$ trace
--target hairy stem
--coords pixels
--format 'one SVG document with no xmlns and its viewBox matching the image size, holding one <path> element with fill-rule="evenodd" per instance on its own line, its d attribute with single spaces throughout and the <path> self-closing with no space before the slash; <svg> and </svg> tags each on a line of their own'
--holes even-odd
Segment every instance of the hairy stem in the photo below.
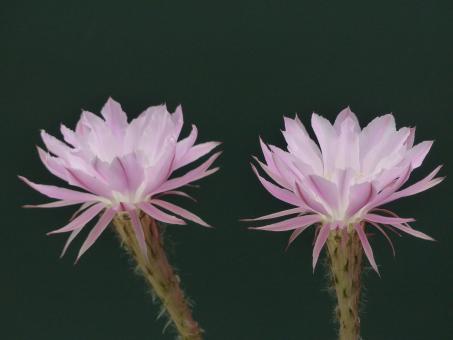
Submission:
<svg viewBox="0 0 453 340">
<path fill-rule="evenodd" d="M 360 334 L 359 304 L 361 287 L 362 253 L 361 243 L 354 229 L 344 233 L 339 231 L 331 232 L 327 241 L 333 287 L 335 289 L 338 305 L 336 308 L 336 314 L 339 326 L 339 340 L 360 340 Z"/>
<path fill-rule="evenodd" d="M 181 340 L 201 340 L 203 332 L 196 321 L 194 321 L 190 307 L 180 287 L 180 281 L 168 261 L 164 250 L 159 228 L 155 220 L 142 213 L 140 217 L 146 240 L 148 256 L 146 258 L 141 250 L 137 241 L 129 215 L 119 213 L 114 220 L 114 225 L 124 247 L 135 260 L 140 271 L 144 277 L 147 283 L 155 294 L 161 301 L 171 321 L 177 330 Z"/>
</svg>

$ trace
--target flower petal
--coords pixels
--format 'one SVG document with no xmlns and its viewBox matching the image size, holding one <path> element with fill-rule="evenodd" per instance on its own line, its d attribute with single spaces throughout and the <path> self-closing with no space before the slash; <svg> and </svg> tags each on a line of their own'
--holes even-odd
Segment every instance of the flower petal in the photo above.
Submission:
<svg viewBox="0 0 453 340">
<path fill-rule="evenodd" d="M 217 171 L 219 168 L 215 168 L 208 170 L 208 169 L 215 160 L 220 156 L 221 152 L 218 152 L 213 155 L 206 161 L 196 168 L 188 172 L 184 175 L 180 177 L 170 179 L 164 183 L 156 190 L 152 193 L 155 194 L 160 193 L 166 191 L 172 190 L 185 185 L 191 182 L 198 180 L 211 174 Z"/>
<path fill-rule="evenodd" d="M 37 191 L 51 198 L 70 201 L 94 201 L 99 199 L 99 197 L 89 193 L 81 192 L 69 189 L 49 185 L 37 184 L 33 182 L 22 176 L 17 176 L 24 182 Z"/>
<path fill-rule="evenodd" d="M 131 210 L 128 210 L 129 215 L 131 219 L 132 224 L 135 234 L 135 236 L 138 242 L 140 248 L 146 260 L 148 258 L 148 254 L 146 242 L 142 224 L 139 218 L 138 213 L 135 209 Z"/>
<path fill-rule="evenodd" d="M 101 113 L 105 120 L 107 124 L 116 136 L 122 136 L 128 124 L 127 121 L 127 117 L 123 110 L 122 111 L 121 105 L 110 97 L 109 97 L 106 103 L 102 109 L 101 108 Z"/>
<path fill-rule="evenodd" d="M 102 211 L 105 207 L 102 203 L 98 203 L 89 208 L 82 213 L 65 226 L 59 229 L 47 233 L 47 235 L 72 231 L 79 228 L 82 228 L 95 217 L 98 213 Z"/>
<path fill-rule="evenodd" d="M 273 184 L 262 177 L 261 177 L 256 168 L 252 163 L 252 168 L 259 180 L 266 190 L 272 195 L 278 199 L 284 202 L 291 204 L 291 205 L 300 206 L 301 203 L 299 199 L 294 195 L 294 193 L 286 189 L 281 188 Z"/>
<path fill-rule="evenodd" d="M 164 223 L 175 224 L 184 225 L 187 223 L 186 222 L 172 215 L 170 215 L 164 212 L 152 205 L 148 203 L 141 203 L 137 205 L 137 206 L 147 214 L 153 218 L 160 221 Z"/>
<path fill-rule="evenodd" d="M 257 221 L 261 220 L 272 219 L 289 215 L 294 214 L 300 214 L 306 211 L 300 208 L 292 208 L 294 209 L 290 209 L 282 211 L 281 211 L 267 215 L 256 218 L 248 219 L 241 219 L 241 221 Z"/>
<path fill-rule="evenodd" d="M 271 231 L 278 232 L 297 229 L 302 227 L 311 225 L 320 221 L 320 217 L 317 215 L 303 215 L 305 216 L 300 216 L 292 218 L 275 223 L 269 225 L 258 227 L 253 227 L 249 229 L 251 229 Z"/>
<path fill-rule="evenodd" d="M 107 209 L 99 219 L 95 226 L 93 228 L 88 235 L 86 240 L 82 245 L 78 254 L 76 261 L 77 262 L 84 253 L 91 247 L 101 234 L 105 230 L 112 220 L 115 215 L 115 211 L 112 209 Z"/>
<path fill-rule="evenodd" d="M 364 216 L 364 219 L 368 221 L 384 224 L 403 223 L 407 223 L 415 221 L 415 219 L 411 218 L 405 218 L 391 217 L 374 214 L 369 213 Z"/>
<path fill-rule="evenodd" d="M 164 201 L 157 199 L 152 199 L 149 203 L 157 205 L 165 209 L 186 219 L 206 227 L 211 227 L 211 226 L 194 214 L 180 207 L 169 202 Z"/>
<path fill-rule="evenodd" d="M 321 226 L 321 228 L 316 239 L 315 244 L 313 250 L 313 257 L 312 261 L 313 271 L 314 272 L 320 253 L 326 242 L 328 238 L 330 231 L 330 225 L 326 224 L 326 225 Z"/>
<path fill-rule="evenodd" d="M 374 258 L 373 251 L 371 247 L 363 229 L 363 225 L 359 224 L 355 224 L 355 229 L 358 235 L 361 242 L 366 256 L 367 256 L 368 260 L 372 267 L 378 274 L 379 276 L 379 271 L 376 263 Z"/>
<path fill-rule="evenodd" d="M 177 169 L 195 161 L 202 157 L 206 155 L 210 152 L 215 148 L 221 144 L 220 142 L 205 142 L 207 143 L 198 144 L 190 148 L 181 159 L 177 162 L 175 160 L 174 169 Z"/>
</svg>

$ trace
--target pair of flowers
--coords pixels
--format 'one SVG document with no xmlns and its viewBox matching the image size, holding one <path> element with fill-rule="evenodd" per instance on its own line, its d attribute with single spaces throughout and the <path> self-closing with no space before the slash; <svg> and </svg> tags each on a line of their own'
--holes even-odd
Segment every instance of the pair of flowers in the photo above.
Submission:
<svg viewBox="0 0 453 340">
<path fill-rule="evenodd" d="M 323 117 L 313 113 L 311 122 L 318 144 L 309 135 L 299 119 L 284 118 L 285 128 L 283 134 L 287 144 L 287 151 L 260 141 L 265 162 L 254 159 L 271 181 L 264 178 L 253 165 L 253 169 L 261 183 L 270 194 L 294 207 L 287 210 L 254 219 L 253 222 L 285 217 L 282 221 L 259 227 L 255 229 L 281 232 L 291 230 L 290 243 L 311 225 L 318 225 L 313 252 L 313 269 L 331 232 L 341 233 L 344 243 L 350 234 L 356 232 L 371 266 L 378 271 L 365 230 L 365 225 L 375 227 L 391 242 L 383 226 L 429 240 L 433 239 L 408 225 L 413 219 L 399 217 L 392 212 L 378 207 L 403 197 L 413 195 L 437 185 L 443 178 L 435 177 L 440 170 L 440 166 L 420 181 L 403 189 L 412 171 L 421 165 L 432 144 L 428 141 L 414 145 L 415 128 L 396 129 L 392 114 L 377 117 L 362 130 L 354 113 L 347 107 L 337 117 L 333 125 Z M 137 240 L 142 250 L 146 252 L 146 241 L 139 217 L 140 211 L 158 221 L 171 224 L 185 224 L 187 220 L 208 227 L 209 225 L 196 215 L 168 201 L 167 196 L 191 197 L 179 188 L 216 172 L 219 168 L 210 168 L 221 152 L 216 152 L 200 165 L 177 177 L 172 176 L 175 171 L 188 165 L 211 153 L 221 143 L 215 142 L 196 144 L 198 132 L 195 126 L 186 138 L 179 139 L 183 123 L 183 114 L 180 106 L 170 115 L 165 105 L 150 107 L 129 123 L 119 103 L 110 98 L 101 111 L 102 118 L 84 110 L 74 131 L 61 124 L 64 143 L 42 130 L 41 136 L 49 153 L 38 147 L 39 158 L 50 172 L 78 190 L 34 183 L 24 177 L 19 177 L 34 189 L 57 201 L 28 207 L 51 208 L 82 204 L 80 208 L 68 224 L 48 234 L 70 233 L 62 253 L 91 220 L 100 215 L 80 249 L 78 258 L 90 248 L 118 213 L 129 214 Z"/>
</svg>

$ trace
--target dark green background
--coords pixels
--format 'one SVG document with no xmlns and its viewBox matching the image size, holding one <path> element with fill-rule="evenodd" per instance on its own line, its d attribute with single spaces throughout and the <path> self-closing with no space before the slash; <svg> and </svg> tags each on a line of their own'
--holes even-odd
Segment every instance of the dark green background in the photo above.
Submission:
<svg viewBox="0 0 453 340">
<path fill-rule="evenodd" d="M 201 141 L 223 140 L 224 154 L 220 160 L 221 172 L 201 182 L 201 188 L 192 192 L 200 202 L 196 205 L 186 201 L 185 206 L 196 212 L 218 228 L 210 231 L 195 225 L 168 227 L 171 258 L 180 271 L 186 293 L 196 301 L 195 316 L 206 330 L 206 340 L 256 340 L 335 339 L 331 298 L 327 295 L 322 265 L 312 274 L 311 255 L 313 231 L 307 232 L 285 253 L 287 233 L 250 232 L 238 218 L 265 214 L 286 207 L 264 192 L 249 167 L 250 155 L 259 154 L 258 135 L 282 147 L 282 116 L 298 112 L 306 124 L 313 110 L 333 119 L 338 111 L 349 104 L 364 125 L 377 114 L 394 112 L 399 126 L 417 125 L 417 141 L 433 139 L 437 140 L 423 167 L 414 173 L 412 181 L 423 176 L 439 163 L 446 165 L 441 174 L 446 175 L 452 165 L 453 55 L 453 2 L 447 1 L 330 2 L 326 1 L 163 1 L 149 0 L 140 2 L 98 1 L 18 1 L 2 4 L 0 18 L 0 106 L 2 114 L 2 203 L 0 301 L 0 339 L 173 339 L 171 331 L 162 335 L 163 321 L 154 322 L 158 310 L 145 291 L 144 282 L 134 274 L 113 233 L 107 231 L 76 266 L 72 266 L 80 240 L 63 260 L 58 259 L 65 237 L 45 237 L 46 232 L 63 225 L 74 209 L 24 210 L 19 207 L 23 203 L 45 202 L 45 198 L 21 184 L 15 176 L 19 173 L 43 183 L 58 183 L 41 165 L 33 145 L 40 144 L 39 128 L 57 134 L 60 121 L 73 127 L 82 108 L 98 112 L 109 95 L 115 97 L 132 118 L 148 106 L 167 102 L 172 109 L 182 102 L 186 122 L 198 124 Z M 451 339 L 452 331 L 451 187 L 448 179 L 437 188 L 391 205 L 400 215 L 417 217 L 416 226 L 440 241 L 433 243 L 407 237 L 396 239 L 397 255 L 395 261 L 385 240 L 379 235 L 372 241 L 383 278 L 369 272 L 365 278 L 366 307 L 362 315 L 363 339 Z"/>
</svg>

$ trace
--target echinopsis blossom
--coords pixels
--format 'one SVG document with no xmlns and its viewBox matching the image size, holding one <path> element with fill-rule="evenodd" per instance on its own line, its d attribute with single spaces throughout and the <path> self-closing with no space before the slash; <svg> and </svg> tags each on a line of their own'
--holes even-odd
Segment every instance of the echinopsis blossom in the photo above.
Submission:
<svg viewBox="0 0 453 340">
<path fill-rule="evenodd" d="M 414 145 L 415 128 L 404 127 L 396 130 L 394 116 L 389 114 L 375 118 L 365 128 L 361 129 L 357 117 L 348 107 L 339 113 L 333 125 L 323 117 L 313 113 L 311 122 L 318 144 L 310 138 L 304 126 L 297 116 L 293 119 L 284 117 L 285 127 L 283 134 L 287 144 L 287 151 L 260 141 L 265 160 L 264 163 L 255 158 L 263 170 L 275 183 L 269 181 L 262 177 L 254 166 L 252 166 L 261 184 L 275 197 L 295 207 L 291 209 L 254 219 L 263 220 L 292 215 L 296 215 L 279 222 L 256 228 L 261 230 L 278 231 L 293 230 L 289 240 L 289 244 L 308 227 L 315 224 L 319 226 L 313 250 L 313 269 L 331 231 L 340 231 L 344 242 L 352 232 L 357 232 L 364 251 L 372 267 L 378 271 L 371 247 L 364 229 L 369 226 L 376 228 L 391 242 L 383 227 L 401 231 L 426 240 L 433 240 L 429 236 L 411 227 L 412 218 L 401 218 L 394 213 L 379 207 L 392 201 L 424 191 L 440 183 L 443 179 L 436 176 L 442 166 L 438 167 L 422 180 L 409 186 L 405 186 L 412 171 L 420 166 L 432 146 L 432 141 L 425 141 Z"/>
<path fill-rule="evenodd" d="M 169 113 L 165 105 L 150 107 L 129 123 L 119 103 L 110 98 L 100 112 L 103 118 L 89 112 L 83 111 L 74 131 L 61 124 L 61 132 L 64 138 L 64 143 L 42 130 L 41 137 L 50 154 L 38 147 L 40 159 L 49 171 L 77 189 L 38 184 L 20 176 L 23 181 L 39 192 L 58 201 L 29 207 L 51 208 L 82 204 L 76 216 L 65 226 L 48 234 L 71 232 L 63 251 L 62 256 L 71 242 L 90 221 L 100 214 L 99 218 L 79 251 L 78 258 L 93 244 L 117 214 L 125 212 L 129 213 L 140 248 L 146 253 L 145 237 L 139 219 L 140 211 L 161 222 L 173 224 L 186 224 L 181 217 L 207 227 L 209 225 L 192 213 L 163 199 L 168 195 L 190 196 L 177 189 L 216 172 L 218 168 L 209 169 L 220 153 L 216 153 L 200 165 L 178 177 L 172 176 L 173 172 L 195 161 L 211 152 L 220 143 L 210 142 L 194 145 L 197 138 L 197 128 L 193 126 L 189 136 L 178 141 L 183 124 L 183 116 L 181 107 L 177 108 L 173 114 Z"/>
</svg>

